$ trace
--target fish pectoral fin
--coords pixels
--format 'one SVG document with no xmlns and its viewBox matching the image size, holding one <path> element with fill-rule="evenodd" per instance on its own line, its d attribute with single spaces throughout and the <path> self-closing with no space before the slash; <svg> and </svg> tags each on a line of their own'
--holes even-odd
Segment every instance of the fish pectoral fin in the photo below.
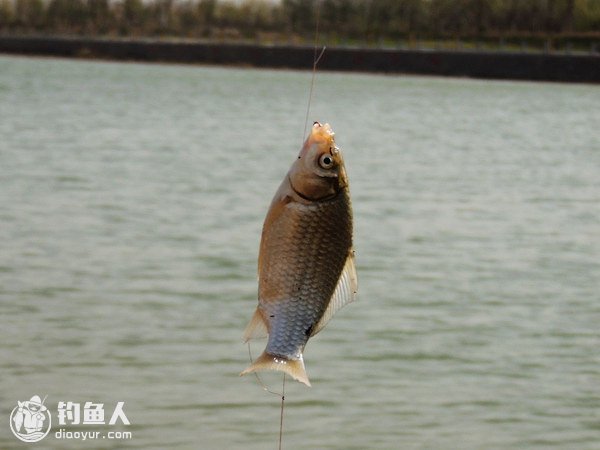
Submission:
<svg viewBox="0 0 600 450">
<path fill-rule="evenodd" d="M 264 338 L 268 336 L 268 330 L 267 325 L 263 317 L 258 308 L 257 307 L 254 314 L 246 328 L 243 335 L 243 341 L 246 342 L 251 339 L 256 338 Z"/>
<path fill-rule="evenodd" d="M 355 265 L 354 251 L 350 250 L 343 270 L 341 274 L 333 294 L 323 315 L 311 333 L 311 337 L 315 335 L 322 330 L 337 311 L 347 304 L 355 300 L 358 288 L 358 280 Z"/>
<path fill-rule="evenodd" d="M 305 384 L 310 387 L 311 385 L 307 376 L 302 356 L 298 359 L 294 360 L 268 353 L 265 351 L 247 368 L 239 374 L 242 376 L 257 371 L 272 370 L 281 371 L 289 375 L 294 379 Z"/>
</svg>

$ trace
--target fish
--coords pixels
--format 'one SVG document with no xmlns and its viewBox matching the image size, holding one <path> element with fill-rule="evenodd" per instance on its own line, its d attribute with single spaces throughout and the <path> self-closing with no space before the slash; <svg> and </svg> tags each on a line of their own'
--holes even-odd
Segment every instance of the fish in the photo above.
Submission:
<svg viewBox="0 0 600 450">
<path fill-rule="evenodd" d="M 348 180 L 342 153 L 335 143 L 335 134 L 329 124 L 315 122 L 297 158 L 291 166 L 275 194 L 263 224 L 258 261 L 258 305 L 243 335 L 244 342 L 254 338 L 268 337 L 265 351 L 239 375 L 266 370 L 282 371 L 301 383 L 311 386 L 305 367 L 303 355 L 307 341 L 321 331 L 339 309 L 356 299 L 358 287 L 353 240 L 353 219 Z"/>
</svg>

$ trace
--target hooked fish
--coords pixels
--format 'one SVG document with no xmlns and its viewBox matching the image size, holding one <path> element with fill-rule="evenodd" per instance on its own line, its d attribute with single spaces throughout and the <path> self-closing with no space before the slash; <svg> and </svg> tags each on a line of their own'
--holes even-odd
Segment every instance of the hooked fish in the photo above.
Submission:
<svg viewBox="0 0 600 450">
<path fill-rule="evenodd" d="M 252 338 L 269 336 L 265 350 L 241 375 L 262 370 L 279 370 L 310 387 L 303 359 L 303 351 L 308 340 L 324 328 L 335 312 L 355 299 L 357 291 L 357 280 L 352 239 L 353 227 L 348 181 L 341 152 L 335 143 L 333 131 L 329 125 L 315 122 L 299 154 L 281 184 L 273 199 L 263 225 L 258 262 L 258 306 L 244 333 L 244 342 Z"/>
</svg>

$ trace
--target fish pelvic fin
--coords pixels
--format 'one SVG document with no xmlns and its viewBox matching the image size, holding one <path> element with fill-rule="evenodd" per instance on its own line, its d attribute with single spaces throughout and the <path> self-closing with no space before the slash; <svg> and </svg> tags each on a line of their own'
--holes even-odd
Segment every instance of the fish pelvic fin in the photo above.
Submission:
<svg viewBox="0 0 600 450">
<path fill-rule="evenodd" d="M 247 368 L 239 374 L 240 376 L 259 371 L 272 370 L 281 371 L 290 376 L 294 379 L 310 387 L 311 385 L 306 372 L 302 355 L 299 360 L 294 360 L 268 353 L 265 351 Z"/>
<path fill-rule="evenodd" d="M 268 334 L 268 328 L 264 318 L 258 308 L 255 311 L 255 312 L 245 330 L 243 335 L 243 339 L 244 343 L 254 338 L 265 338 Z"/>
</svg>

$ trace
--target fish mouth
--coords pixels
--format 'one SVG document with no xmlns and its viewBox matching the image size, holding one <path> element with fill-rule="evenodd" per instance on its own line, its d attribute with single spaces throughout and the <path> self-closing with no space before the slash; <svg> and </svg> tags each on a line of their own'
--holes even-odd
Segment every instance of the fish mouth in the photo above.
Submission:
<svg viewBox="0 0 600 450">
<path fill-rule="evenodd" d="M 319 122 L 314 122 L 310 132 L 303 145 L 298 156 L 299 160 L 313 145 L 317 145 L 319 148 L 328 147 L 331 153 L 332 149 L 337 149 L 334 138 L 335 134 L 328 123 L 322 124 Z"/>
<path fill-rule="evenodd" d="M 318 142 L 322 142 L 328 145 L 333 148 L 335 145 L 334 138 L 335 134 L 331 127 L 328 123 L 322 124 L 316 120 L 313 125 L 309 139 L 310 140 Z"/>
</svg>

